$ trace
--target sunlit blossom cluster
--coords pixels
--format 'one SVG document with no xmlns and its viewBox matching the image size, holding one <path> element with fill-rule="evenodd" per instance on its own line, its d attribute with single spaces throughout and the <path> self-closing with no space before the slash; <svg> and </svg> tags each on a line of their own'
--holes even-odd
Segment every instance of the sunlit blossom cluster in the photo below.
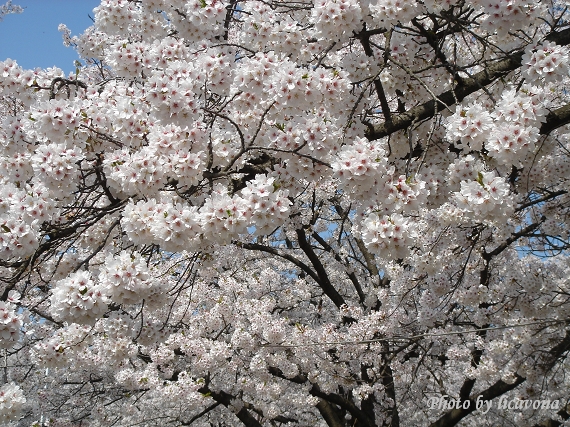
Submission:
<svg viewBox="0 0 570 427">
<path fill-rule="evenodd" d="M 374 213 L 371 213 L 362 224 L 362 239 L 370 251 L 385 259 L 393 259 L 404 258 L 408 252 L 408 247 L 413 240 L 415 233 L 413 226 L 410 220 L 399 214 L 394 214 L 390 216 L 385 215 L 381 217 Z"/>
<path fill-rule="evenodd" d="M 65 279 L 59 281 L 56 285 L 52 292 L 51 299 L 51 311 L 55 319 L 88 324 L 93 323 L 104 313 L 107 308 L 107 299 L 106 290 L 103 285 L 97 283 L 93 280 L 89 271 L 82 270 L 72 274 Z"/>
<path fill-rule="evenodd" d="M 510 195 L 509 185 L 504 178 L 497 176 L 495 172 L 478 172 L 478 177 L 474 180 L 461 181 L 461 188 L 459 192 L 455 193 L 455 199 L 457 206 L 470 214 L 476 219 L 498 221 L 498 222 L 506 220 L 507 216 L 512 213 L 513 205 L 513 199 Z"/>
<path fill-rule="evenodd" d="M 568 62 L 569 60 L 569 54 L 567 46 L 560 46 L 552 42 L 546 41 L 541 44 L 536 46 L 530 45 L 525 52 L 523 59 L 523 73 L 530 83 L 540 82 L 549 83 L 554 83 L 568 76 L 569 70 Z"/>
</svg>

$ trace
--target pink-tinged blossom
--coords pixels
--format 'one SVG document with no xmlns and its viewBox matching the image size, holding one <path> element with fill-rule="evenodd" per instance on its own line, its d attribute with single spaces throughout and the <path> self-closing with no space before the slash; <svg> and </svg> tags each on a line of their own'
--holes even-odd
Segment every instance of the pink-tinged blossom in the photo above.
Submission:
<svg viewBox="0 0 570 427">
<path fill-rule="evenodd" d="M 55 319 L 83 324 L 93 324 L 98 318 L 102 317 L 107 309 L 107 291 L 104 286 L 95 282 L 88 271 L 79 271 L 58 282 L 52 292 L 51 299 L 51 312 Z"/>
<path fill-rule="evenodd" d="M 541 44 L 535 46 L 531 45 L 526 50 L 522 60 L 523 66 L 523 72 L 529 83 L 536 83 L 540 82 L 549 83 L 554 83 L 559 81 L 568 76 L 569 70 L 568 66 L 569 56 L 568 48 L 565 46 L 560 46 L 553 42 L 546 41 Z"/>
<path fill-rule="evenodd" d="M 23 392 L 19 386 L 12 382 L 3 385 L 0 389 L 0 422 L 7 423 L 18 420 L 20 418 L 26 399 Z"/>
<path fill-rule="evenodd" d="M 22 320 L 20 315 L 16 313 L 17 307 L 14 303 L 0 301 L 0 347 L 6 349 L 11 348 L 17 344 L 21 336 Z M 15 303 L 14 297 L 12 297 Z"/>
</svg>

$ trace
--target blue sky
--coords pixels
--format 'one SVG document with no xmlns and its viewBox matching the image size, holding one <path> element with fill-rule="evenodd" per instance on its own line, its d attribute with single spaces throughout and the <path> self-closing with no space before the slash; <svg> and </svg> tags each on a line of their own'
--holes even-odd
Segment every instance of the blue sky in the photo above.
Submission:
<svg viewBox="0 0 570 427">
<path fill-rule="evenodd" d="M 56 66 L 62 69 L 67 73 L 76 71 L 73 62 L 79 57 L 73 49 L 63 46 L 61 34 L 58 30 L 58 24 L 65 23 L 71 31 L 72 36 L 81 34 L 85 29 L 93 24 L 89 16 L 93 17 L 92 10 L 101 2 L 97 0 L 14 0 L 11 2 L 24 8 L 24 13 L 6 15 L 0 25 L 0 61 L 10 58 L 17 61 L 19 65 L 26 69 L 44 68 Z M 0 0 L 0 5 L 5 3 L 5 0 Z"/>
</svg>

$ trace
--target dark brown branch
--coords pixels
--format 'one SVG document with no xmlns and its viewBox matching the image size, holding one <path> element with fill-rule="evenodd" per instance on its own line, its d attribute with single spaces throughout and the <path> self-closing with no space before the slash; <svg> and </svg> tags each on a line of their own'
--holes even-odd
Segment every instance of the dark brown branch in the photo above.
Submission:
<svg viewBox="0 0 570 427">
<path fill-rule="evenodd" d="M 333 249 L 318 233 L 314 232 L 312 236 L 324 249 L 326 251 L 333 254 L 334 258 L 340 263 L 344 265 L 343 261 L 339 254 L 334 251 Z M 352 272 L 347 274 L 349 278 L 353 284 L 357 293 L 359 297 L 360 302 L 363 303 L 365 299 L 365 296 L 361 286 L 355 273 Z"/>
<path fill-rule="evenodd" d="M 336 412 L 330 404 L 326 401 L 321 399 L 316 406 L 325 421 L 329 427 L 344 427 L 344 424 Z"/>
<path fill-rule="evenodd" d="M 296 230 L 299 246 L 310 260 L 315 270 L 318 277 L 317 282 L 326 295 L 329 297 L 338 308 L 345 304 L 343 297 L 338 292 L 329 280 L 328 275 L 318 256 L 315 253 L 307 240 L 304 230 L 300 229 Z"/>
<path fill-rule="evenodd" d="M 189 421 L 185 422 L 181 422 L 180 421 L 181 425 L 187 426 L 185 425 L 190 425 L 195 421 L 200 418 L 204 415 L 210 412 L 221 404 L 220 402 L 215 402 L 215 403 L 206 408 L 202 411 L 190 419 Z"/>
<path fill-rule="evenodd" d="M 528 235 L 538 228 L 547 218 L 543 216 L 539 222 L 533 223 L 518 232 L 514 233 L 508 238 L 500 245 L 490 252 L 483 251 L 482 258 L 488 262 L 495 256 L 498 255 L 506 249 L 507 247 L 520 238 Z"/>
<path fill-rule="evenodd" d="M 552 111 L 548 114 L 546 118 L 546 122 L 541 126 L 540 131 L 541 134 L 546 135 L 552 131 L 566 124 L 570 123 L 570 104 L 569 104 Z"/>
<path fill-rule="evenodd" d="M 210 390 L 206 387 L 201 387 L 198 391 L 213 398 L 217 402 L 227 407 L 232 405 L 232 401 L 235 400 L 235 397 L 223 391 L 215 392 Z M 262 427 L 262 425 L 244 406 L 235 414 L 242 423 L 247 427 Z"/>
</svg>

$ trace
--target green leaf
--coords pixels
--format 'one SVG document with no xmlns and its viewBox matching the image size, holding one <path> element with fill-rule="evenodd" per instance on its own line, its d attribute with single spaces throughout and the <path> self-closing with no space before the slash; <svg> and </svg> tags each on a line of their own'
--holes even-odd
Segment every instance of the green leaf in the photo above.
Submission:
<svg viewBox="0 0 570 427">
<path fill-rule="evenodd" d="M 85 287 L 84 288 L 79 290 L 79 292 L 81 295 L 85 295 L 88 291 L 88 289 L 89 288 Z"/>
<path fill-rule="evenodd" d="M 200 2 L 201 8 L 205 8 L 207 5 L 206 1 L 204 0 L 200 0 Z"/>
<path fill-rule="evenodd" d="M 8 227 L 4 224 L 2 224 L 1 227 L 4 231 L 4 232 L 8 233 L 11 232 L 10 228 Z"/>
<path fill-rule="evenodd" d="M 480 185 L 484 187 L 483 176 L 484 175 L 480 172 L 478 172 L 477 181 Z"/>
</svg>

